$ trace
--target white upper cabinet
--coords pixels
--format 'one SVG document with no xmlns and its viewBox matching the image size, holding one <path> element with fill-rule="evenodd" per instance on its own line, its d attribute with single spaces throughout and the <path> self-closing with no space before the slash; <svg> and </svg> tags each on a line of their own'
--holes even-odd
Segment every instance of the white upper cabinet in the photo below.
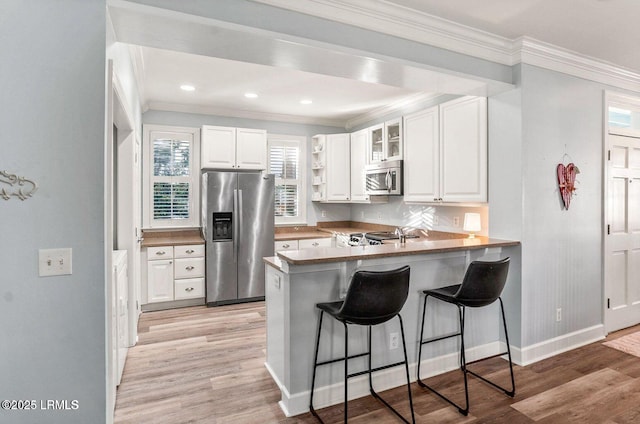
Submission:
<svg viewBox="0 0 640 424">
<path fill-rule="evenodd" d="M 203 126 L 201 142 L 201 168 L 218 169 L 248 169 L 259 170 L 266 169 L 267 163 L 267 139 L 265 130 L 210 126 Z"/>
<path fill-rule="evenodd" d="M 408 115 L 404 117 L 404 155 L 407 159 L 404 162 L 404 201 L 409 202 L 432 202 L 439 197 L 440 172 L 439 147 L 439 108 L 436 106 L 431 108 Z"/>
<path fill-rule="evenodd" d="M 331 134 L 326 136 L 326 161 L 325 165 L 326 191 L 326 201 L 350 201 L 350 134 Z"/>
<path fill-rule="evenodd" d="M 236 128 L 236 167 L 242 169 L 254 169 L 259 170 L 266 169 L 267 165 L 267 135 L 266 130 Z"/>
<path fill-rule="evenodd" d="M 483 97 L 473 97 L 467 96 L 440 105 L 441 163 L 441 187 L 440 200 L 447 202 L 487 202 L 487 100 Z"/>
<path fill-rule="evenodd" d="M 402 159 L 403 147 L 402 118 L 399 118 L 380 124 L 368 128 L 368 163 L 377 163 L 389 160 L 398 160 Z"/>
<path fill-rule="evenodd" d="M 365 166 L 367 163 L 367 150 L 369 131 L 366 129 L 351 133 L 350 160 L 351 194 L 351 202 L 365 202 L 370 200 L 369 196 L 365 192 Z"/>
<path fill-rule="evenodd" d="M 459 202 L 482 203 L 487 202 L 487 107 L 486 98 L 466 96 L 404 117 L 404 200 L 408 202 Z"/>
</svg>

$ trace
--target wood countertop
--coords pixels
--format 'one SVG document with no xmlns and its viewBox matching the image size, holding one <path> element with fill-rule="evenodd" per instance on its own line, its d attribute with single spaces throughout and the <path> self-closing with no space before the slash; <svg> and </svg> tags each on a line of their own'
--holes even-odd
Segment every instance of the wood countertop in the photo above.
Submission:
<svg viewBox="0 0 640 424">
<path fill-rule="evenodd" d="M 507 240 L 493 239 L 481 236 L 472 239 L 463 238 L 432 240 L 422 238 L 409 240 L 403 245 L 398 242 L 386 242 L 382 245 L 370 246 L 319 248 L 284 251 L 276 253 L 279 259 L 292 265 L 305 265 L 323 263 L 362 260 L 396 256 L 417 255 L 424 254 L 481 249 L 495 247 L 518 246 L 520 242 Z M 265 257 L 265 262 L 273 266 L 276 264 L 269 262 Z M 280 265 L 275 268 L 281 269 Z"/>
<path fill-rule="evenodd" d="M 147 231 L 143 232 L 143 240 L 140 247 L 174 246 L 198 244 L 203 244 L 204 240 L 201 235 L 200 230 L 192 230 L 151 231 Z"/>
</svg>

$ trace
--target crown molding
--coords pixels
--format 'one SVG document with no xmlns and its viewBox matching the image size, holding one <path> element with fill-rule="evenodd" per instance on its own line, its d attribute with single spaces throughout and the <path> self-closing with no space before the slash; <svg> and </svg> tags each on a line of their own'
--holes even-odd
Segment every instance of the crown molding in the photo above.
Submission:
<svg viewBox="0 0 640 424">
<path fill-rule="evenodd" d="M 528 37 L 521 37 L 514 41 L 513 57 L 516 63 L 524 63 L 572 75 L 585 79 L 634 91 L 640 91 L 640 74 L 613 64 L 566 49 Z"/>
<path fill-rule="evenodd" d="M 394 112 L 403 111 L 417 108 L 429 102 L 434 103 L 441 97 L 446 96 L 445 94 L 423 93 L 417 93 L 417 94 L 409 96 L 401 100 L 373 110 L 347 121 L 345 127 L 346 130 L 351 130 L 354 128 L 372 121 L 378 120 Z"/>
<path fill-rule="evenodd" d="M 311 117 L 292 115 L 270 113 L 250 111 L 197 105 L 189 105 L 174 103 L 152 101 L 148 103 L 148 110 L 166 111 L 230 117 L 259 120 L 283 122 L 289 123 L 326 126 L 344 128 L 346 124 L 345 120 Z"/>
<path fill-rule="evenodd" d="M 599 59 L 588 56 L 525 36 L 514 40 L 499 36 L 435 16 L 393 4 L 385 0 L 297 0 L 293 2 L 289 0 L 252 0 L 257 2 L 367 29 L 382 33 L 399 37 L 510 66 L 521 63 L 533 65 L 613 86 L 634 91 L 640 91 L 640 73 L 619 66 Z"/>
<path fill-rule="evenodd" d="M 322 18 L 422 43 L 503 64 L 512 65 L 512 40 L 500 36 L 402 6 L 390 3 L 384 0 L 295 0 L 252 0 L 257 2 Z"/>
</svg>

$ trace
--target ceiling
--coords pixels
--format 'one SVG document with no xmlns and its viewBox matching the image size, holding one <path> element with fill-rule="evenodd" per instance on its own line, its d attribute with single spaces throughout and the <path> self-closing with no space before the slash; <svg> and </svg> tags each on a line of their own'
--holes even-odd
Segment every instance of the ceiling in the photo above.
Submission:
<svg viewBox="0 0 640 424">
<path fill-rule="evenodd" d="M 379 111 L 389 111 L 389 105 L 399 105 L 428 94 L 416 89 L 380 83 L 380 79 L 352 78 L 345 74 L 344 78 L 289 68 L 215 57 L 215 54 L 192 54 L 150 47 L 137 47 L 137 54 L 141 63 L 144 101 L 148 108 L 321 124 L 348 127 L 350 122 Z M 597 58 L 640 73 L 640 57 L 636 46 L 640 45 L 640 33 L 637 29 L 637 19 L 640 15 L 640 0 L 447 0 L 376 0 L 377 3 L 439 17 L 510 39 L 527 36 L 592 57 Z M 183 83 L 195 86 L 195 91 L 187 92 L 179 88 Z M 243 95 L 247 92 L 257 93 L 258 98 L 249 99 Z M 129 24 L 144 32 L 140 21 Z M 313 100 L 306 106 L 299 103 L 303 98 Z M 342 0 L 343 3 L 357 4 L 359 0 Z"/>
<path fill-rule="evenodd" d="M 408 8 L 511 39 L 526 36 L 592 57 L 597 58 L 640 73 L 640 55 L 637 50 L 640 43 L 640 30 L 638 26 L 640 17 L 640 1 L 635 0 L 448 0 L 392 0 L 383 2 Z"/>
</svg>

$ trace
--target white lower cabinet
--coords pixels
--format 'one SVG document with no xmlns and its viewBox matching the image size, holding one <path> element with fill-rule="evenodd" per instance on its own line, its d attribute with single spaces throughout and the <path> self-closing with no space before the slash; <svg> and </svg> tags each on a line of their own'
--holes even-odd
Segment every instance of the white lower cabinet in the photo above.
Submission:
<svg viewBox="0 0 640 424">
<path fill-rule="evenodd" d="M 183 246 L 173 246 L 151 247 L 147 248 L 147 303 L 169 302 L 174 300 L 195 299 L 205 297 L 205 268 L 204 245 L 185 245 Z"/>
<path fill-rule="evenodd" d="M 327 237 L 327 238 L 303 239 L 299 240 L 299 249 L 304 249 L 324 247 L 332 247 L 333 242 L 332 238 Z"/>
<path fill-rule="evenodd" d="M 276 241 L 275 244 L 275 251 L 294 250 L 315 248 L 324 247 L 333 247 L 333 237 L 323 237 L 325 238 L 302 239 L 298 240 Z"/>
<path fill-rule="evenodd" d="M 174 267 L 172 258 L 167 260 L 149 260 L 147 263 L 148 299 L 148 303 L 162 302 L 174 300 Z"/>
<path fill-rule="evenodd" d="M 275 244 L 275 251 L 292 250 L 298 250 L 299 246 L 298 245 L 298 240 L 288 240 L 286 241 L 276 241 Z"/>
</svg>

